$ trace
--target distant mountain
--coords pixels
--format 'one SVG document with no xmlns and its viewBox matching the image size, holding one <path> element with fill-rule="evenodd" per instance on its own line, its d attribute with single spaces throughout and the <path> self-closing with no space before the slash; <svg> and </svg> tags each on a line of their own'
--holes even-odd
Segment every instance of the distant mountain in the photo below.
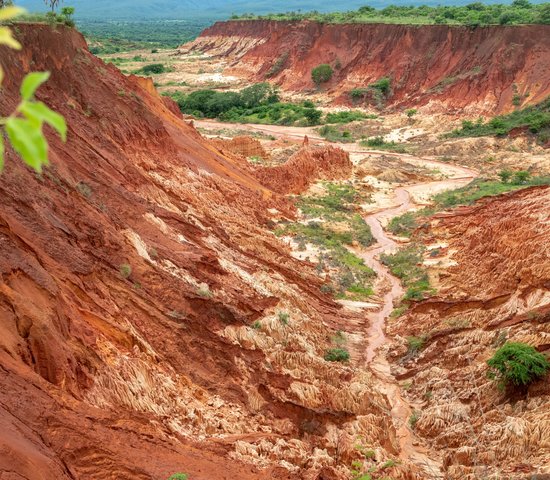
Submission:
<svg viewBox="0 0 550 480">
<path fill-rule="evenodd" d="M 226 18 L 232 14 L 281 12 L 301 10 L 305 11 L 316 10 L 325 12 L 351 10 L 367 4 L 374 7 L 381 8 L 391 4 L 398 5 L 438 5 L 442 4 L 459 5 L 470 3 L 475 0 L 455 0 L 451 1 L 431 0 L 419 1 L 395 0 L 334 0 L 330 2 L 326 2 L 319 0 L 282 0 L 275 2 L 271 0 L 238 0 L 234 1 L 220 0 L 121 0 L 117 1 L 109 0 L 65 0 L 65 5 L 75 7 L 77 12 L 76 19 L 115 20 L 179 19 L 194 19 L 201 18 L 216 19 Z M 43 0 L 15 0 L 15 3 L 33 12 L 46 10 Z M 481 3 L 511 3 L 508 1 L 495 2 L 491 0 Z"/>
</svg>

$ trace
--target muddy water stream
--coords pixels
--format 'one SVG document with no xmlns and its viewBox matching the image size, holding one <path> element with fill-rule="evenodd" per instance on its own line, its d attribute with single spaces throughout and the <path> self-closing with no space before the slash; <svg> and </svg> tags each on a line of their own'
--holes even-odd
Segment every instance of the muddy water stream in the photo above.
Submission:
<svg viewBox="0 0 550 480">
<path fill-rule="evenodd" d="M 429 456 L 428 449 L 424 447 L 409 426 L 409 420 L 414 410 L 402 396 L 400 387 L 391 373 L 389 362 L 380 348 L 391 341 L 385 335 L 385 325 L 394 307 L 404 293 L 400 280 L 392 275 L 379 259 L 380 253 L 394 253 L 400 246 L 386 234 L 383 227 L 383 222 L 415 208 L 410 191 L 421 194 L 424 190 L 431 191 L 437 189 L 438 191 L 455 189 L 470 182 L 478 174 L 472 170 L 431 160 L 418 159 L 411 157 L 407 161 L 426 165 L 443 167 L 452 173 L 451 178 L 441 181 L 430 182 L 397 188 L 394 192 L 394 206 L 380 210 L 364 217 L 377 243 L 362 256 L 366 264 L 376 272 L 382 284 L 386 283 L 389 287 L 383 297 L 383 301 L 380 309 L 369 315 L 370 324 L 366 336 L 369 342 L 363 359 L 380 382 L 380 389 L 386 396 L 391 407 L 391 417 L 395 427 L 400 448 L 400 459 L 412 462 L 422 469 L 427 478 L 436 479 L 443 478 L 439 462 Z"/>
</svg>

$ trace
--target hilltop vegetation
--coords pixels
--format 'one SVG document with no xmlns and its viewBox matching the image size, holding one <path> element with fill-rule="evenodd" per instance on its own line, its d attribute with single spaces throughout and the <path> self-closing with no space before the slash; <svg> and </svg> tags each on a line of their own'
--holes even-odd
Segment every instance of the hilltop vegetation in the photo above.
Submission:
<svg viewBox="0 0 550 480">
<path fill-rule="evenodd" d="M 527 0 L 514 0 L 511 5 L 497 4 L 486 4 L 479 2 L 471 3 L 464 6 L 402 6 L 392 5 L 379 9 L 369 6 L 364 6 L 354 11 L 327 13 L 321 13 L 317 11 L 303 13 L 297 12 L 278 13 L 261 16 L 252 14 L 238 15 L 233 15 L 232 19 L 247 20 L 261 19 L 295 21 L 310 20 L 325 23 L 372 23 L 437 24 L 462 25 L 474 26 L 498 24 L 502 25 L 519 24 L 550 24 L 550 3 L 532 4 Z"/>
</svg>

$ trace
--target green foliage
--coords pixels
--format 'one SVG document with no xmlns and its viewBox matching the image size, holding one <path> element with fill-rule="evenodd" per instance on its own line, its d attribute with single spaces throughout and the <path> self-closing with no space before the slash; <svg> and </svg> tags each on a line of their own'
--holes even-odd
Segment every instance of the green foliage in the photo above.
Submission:
<svg viewBox="0 0 550 480">
<path fill-rule="evenodd" d="M 417 217 L 413 212 L 408 212 L 399 216 L 392 218 L 387 227 L 387 228 L 392 234 L 400 236 L 405 236 L 410 237 L 413 230 L 417 228 Z"/>
<path fill-rule="evenodd" d="M 332 77 L 334 72 L 331 66 L 327 64 L 322 64 L 312 69 L 311 74 L 313 82 L 317 85 L 328 82 Z"/>
<path fill-rule="evenodd" d="M 132 273 L 132 267 L 128 264 L 123 264 L 119 266 L 119 271 L 122 278 L 126 279 L 130 277 Z"/>
<path fill-rule="evenodd" d="M 506 342 L 501 348 L 497 350 L 492 358 L 487 361 L 488 366 L 490 367 L 489 376 L 497 381 L 501 389 L 507 386 L 520 387 L 526 386 L 539 378 L 545 376 L 550 369 L 550 363 L 545 356 L 538 352 L 531 346 L 527 344 L 519 342 Z"/>
<path fill-rule="evenodd" d="M 476 122 L 468 121 L 463 121 L 461 129 L 454 130 L 448 135 L 454 137 L 504 136 L 514 129 L 523 128 L 535 135 L 541 140 L 550 134 L 550 96 L 547 99 L 537 105 L 531 106 L 516 110 L 508 114 L 495 117 L 485 123 L 481 119 Z"/>
<path fill-rule="evenodd" d="M 26 75 L 20 88 L 21 101 L 12 114 L 6 118 L 0 118 L 0 125 L 4 125 L 8 140 L 16 153 L 22 158 L 25 163 L 38 172 L 41 172 L 44 165 L 48 165 L 48 144 L 43 132 L 44 123 L 48 125 L 58 132 L 64 142 L 66 141 L 67 127 L 64 118 L 52 110 L 43 103 L 36 100 L 34 96 L 38 88 L 49 79 L 50 72 L 36 72 Z M 15 41 L 6 27 L 0 27 L 0 42 L 14 48 L 20 48 L 19 44 Z M 0 10 L 0 20 L 10 18 L 22 11 L 14 7 L 8 7 Z M 3 137 L 0 131 L 0 174 L 3 168 L 5 147 Z M 0 68 L 0 82 L 3 74 Z"/>
<path fill-rule="evenodd" d="M 209 22 L 205 20 L 196 20 L 192 19 L 182 20 L 155 20 L 133 21 L 95 21 L 79 19 L 79 28 L 87 39 L 92 54 L 99 55 L 112 54 L 141 49 L 146 50 L 166 48 L 175 48 L 182 44 L 195 39 L 202 30 L 208 26 Z"/>
<path fill-rule="evenodd" d="M 278 314 L 278 318 L 282 325 L 288 325 L 290 319 L 290 315 L 286 312 L 279 312 Z"/>
<path fill-rule="evenodd" d="M 406 301 L 419 301 L 434 292 L 430 286 L 428 276 L 426 270 L 422 267 L 423 259 L 423 248 L 417 244 L 412 244 L 399 250 L 393 254 L 381 254 L 380 258 L 383 264 L 389 267 L 391 273 L 399 278 L 407 289 L 404 299 Z"/>
<path fill-rule="evenodd" d="M 414 336 L 407 337 L 408 352 L 407 352 L 410 356 L 414 356 L 418 355 L 425 345 L 426 338 L 423 336 L 418 337 Z"/>
<path fill-rule="evenodd" d="M 250 14 L 239 16 L 234 16 L 234 19 L 265 19 L 285 21 L 293 21 L 310 20 L 325 23 L 379 23 L 402 24 L 436 24 L 465 25 L 471 27 L 494 24 L 517 24 L 550 23 L 550 10 L 548 3 L 538 4 L 532 4 L 528 7 L 513 3 L 509 5 L 499 4 L 488 4 L 477 2 L 462 6 L 428 6 L 390 5 L 381 9 L 376 9 L 369 6 L 362 7 L 355 11 L 323 13 L 316 11 L 301 13 L 293 12 L 272 14 L 261 16 Z"/>
<path fill-rule="evenodd" d="M 343 124 L 365 119 L 368 116 L 364 113 L 359 111 L 343 111 L 335 113 L 327 113 L 325 121 L 328 124 Z"/>
<path fill-rule="evenodd" d="M 341 131 L 337 128 L 333 126 L 329 125 L 325 125 L 320 127 L 317 131 L 322 137 L 331 142 L 346 143 L 353 143 L 354 139 L 348 131 Z"/>
<path fill-rule="evenodd" d="M 325 353 L 324 358 L 326 361 L 335 362 L 348 362 L 350 359 L 350 355 L 347 349 L 343 348 L 331 348 Z"/>
<path fill-rule="evenodd" d="M 391 85 L 391 81 L 388 77 L 384 77 L 369 85 L 370 88 L 373 89 L 380 91 L 383 95 L 387 97 L 390 93 Z"/>
<path fill-rule="evenodd" d="M 170 480 L 188 480 L 189 477 L 188 474 L 182 473 L 177 473 L 172 475 L 167 479 Z"/>
<path fill-rule="evenodd" d="M 140 69 L 140 73 L 147 74 L 145 75 L 156 74 L 161 74 L 165 72 L 167 68 L 163 65 L 165 64 L 158 63 L 154 63 L 156 64 L 149 64 L 144 66 Z"/>
<path fill-rule="evenodd" d="M 509 182 L 513 174 L 514 173 L 508 170 L 503 170 L 498 173 L 499 179 L 500 177 L 501 182 L 505 184 Z"/>
<path fill-rule="evenodd" d="M 262 327 L 260 322 L 259 321 L 255 321 L 252 325 L 252 328 L 256 330 L 260 330 L 261 328 Z"/>
<path fill-rule="evenodd" d="M 405 112 L 408 118 L 412 118 L 417 113 L 417 109 L 409 109 L 405 111 Z"/>
<path fill-rule="evenodd" d="M 190 114 L 200 118 L 218 118 L 225 122 L 305 126 L 318 124 L 321 120 L 322 112 L 311 105 L 286 103 L 280 102 L 277 90 L 268 83 L 260 83 L 236 92 L 221 92 L 213 90 L 198 90 L 187 95 L 176 92 L 169 94 L 178 104 L 183 113 Z"/>
<path fill-rule="evenodd" d="M 414 429 L 415 428 L 418 421 L 419 420 L 421 415 L 419 411 L 414 410 L 409 419 L 409 424 L 412 429 Z"/>
</svg>

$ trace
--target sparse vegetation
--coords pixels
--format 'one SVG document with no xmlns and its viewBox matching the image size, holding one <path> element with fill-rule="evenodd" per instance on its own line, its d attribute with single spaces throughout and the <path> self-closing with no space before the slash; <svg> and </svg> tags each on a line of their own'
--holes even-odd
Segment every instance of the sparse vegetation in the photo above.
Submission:
<svg viewBox="0 0 550 480">
<path fill-rule="evenodd" d="M 350 359 L 350 355 L 347 349 L 343 348 L 333 348 L 328 350 L 325 354 L 324 359 L 331 362 L 348 362 Z"/>
<path fill-rule="evenodd" d="M 156 74 L 160 74 L 164 73 L 169 70 L 168 69 L 164 64 L 160 63 L 156 63 L 152 64 L 145 65 L 140 69 L 139 69 L 137 73 L 140 73 L 146 75 Z"/>
<path fill-rule="evenodd" d="M 343 111 L 335 113 L 327 113 L 325 121 L 328 124 L 337 124 L 341 123 L 343 124 L 364 119 L 370 117 L 372 118 L 374 116 L 368 116 L 364 113 L 356 110 L 349 111 Z M 374 115 L 375 119 L 378 116 Z"/>
<path fill-rule="evenodd" d="M 197 289 L 197 295 L 198 295 L 203 298 L 208 299 L 212 298 L 213 294 L 208 285 L 204 284 Z"/>
<path fill-rule="evenodd" d="M 407 352 L 408 356 L 413 357 L 418 355 L 425 346 L 426 338 L 424 335 L 419 337 L 415 336 L 408 336 L 407 339 L 408 350 Z"/>
<path fill-rule="evenodd" d="M 411 428 L 411 429 L 415 429 L 416 425 L 419 420 L 421 415 L 419 411 L 414 410 L 409 419 L 409 424 Z"/>
<path fill-rule="evenodd" d="M 287 312 L 279 312 L 277 316 L 281 324 L 285 325 L 285 326 L 289 324 L 290 316 Z"/>
<path fill-rule="evenodd" d="M 393 141 L 389 142 L 385 141 L 382 136 L 378 136 L 364 140 L 363 139 L 360 143 L 361 146 L 374 148 L 378 150 L 386 150 L 393 151 L 399 153 L 406 153 L 407 151 L 405 146 L 397 143 Z"/>
<path fill-rule="evenodd" d="M 123 264 L 119 266 L 119 271 L 122 278 L 127 279 L 131 276 L 132 272 L 132 267 L 128 264 Z"/>
<path fill-rule="evenodd" d="M 287 63 L 290 56 L 289 52 L 287 51 L 282 54 L 275 62 L 266 74 L 266 77 L 269 78 L 273 77 L 277 75 L 283 71 Z"/>
<path fill-rule="evenodd" d="M 433 289 L 430 285 L 426 270 L 422 267 L 423 259 L 423 247 L 416 244 L 412 244 L 399 250 L 394 254 L 382 254 L 380 257 L 383 264 L 389 267 L 392 274 L 400 278 L 407 290 L 403 300 L 406 301 L 418 301 L 423 299 L 433 293 Z"/>
<path fill-rule="evenodd" d="M 519 342 L 506 342 L 502 347 L 497 350 L 492 358 L 487 361 L 489 368 L 489 376 L 498 382 L 499 388 L 503 389 L 506 387 L 526 387 L 534 381 L 546 375 L 550 369 L 550 363 L 547 358 L 533 347 L 527 344 Z"/>
<path fill-rule="evenodd" d="M 537 105 L 531 106 L 516 110 L 508 114 L 498 116 L 486 122 L 479 118 L 476 122 L 468 120 L 464 120 L 460 129 L 453 130 L 449 136 L 456 137 L 502 136 L 507 135 L 512 129 L 522 129 L 536 136 L 539 141 L 547 141 L 550 135 L 550 96 L 547 99 Z"/>
</svg>

